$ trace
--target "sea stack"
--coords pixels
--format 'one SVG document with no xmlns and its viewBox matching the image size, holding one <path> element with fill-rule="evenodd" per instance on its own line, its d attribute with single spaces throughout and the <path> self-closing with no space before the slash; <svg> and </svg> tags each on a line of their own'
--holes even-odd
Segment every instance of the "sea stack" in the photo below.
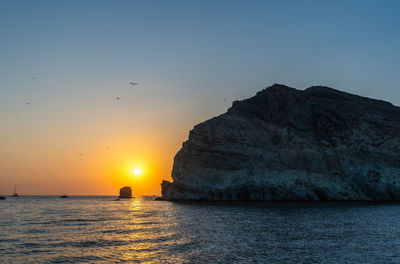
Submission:
<svg viewBox="0 0 400 264">
<path fill-rule="evenodd" d="M 120 189 L 120 193 L 119 198 L 132 198 L 132 191 L 131 187 L 127 186 L 125 187 L 124 187 Z"/>
<path fill-rule="evenodd" d="M 162 182 L 162 195 L 164 200 L 237 200 L 306 201 L 339 200 L 400 201 L 400 109 L 388 102 L 358 96 L 322 86 L 314 86 L 304 90 L 299 90 L 282 85 L 274 84 L 248 99 L 234 102 L 227 112 L 197 125 L 190 131 L 188 139 L 175 156 L 172 173 L 173 183 Z"/>
</svg>

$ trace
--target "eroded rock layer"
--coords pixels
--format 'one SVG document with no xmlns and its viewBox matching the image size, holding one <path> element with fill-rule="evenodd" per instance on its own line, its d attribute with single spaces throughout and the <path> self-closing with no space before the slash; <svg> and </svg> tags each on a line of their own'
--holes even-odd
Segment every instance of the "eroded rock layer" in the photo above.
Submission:
<svg viewBox="0 0 400 264">
<path fill-rule="evenodd" d="M 400 200 L 400 109 L 387 102 L 357 96 L 326 87 L 314 86 L 303 91 L 276 84 L 257 93 L 254 97 L 240 101 L 235 101 L 227 112 L 197 125 L 189 132 L 189 137 L 175 157 L 172 173 L 173 183 L 163 182 L 162 187 L 163 198 L 169 200 L 183 199 L 228 200 L 371 200 L 377 201 Z"/>
</svg>

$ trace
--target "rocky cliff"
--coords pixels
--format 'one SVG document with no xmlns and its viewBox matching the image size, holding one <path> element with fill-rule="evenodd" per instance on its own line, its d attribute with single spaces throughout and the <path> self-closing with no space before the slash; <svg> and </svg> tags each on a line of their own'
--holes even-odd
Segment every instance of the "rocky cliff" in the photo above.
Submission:
<svg viewBox="0 0 400 264">
<path fill-rule="evenodd" d="M 400 201 L 400 108 L 394 106 L 390 103 L 349 94 L 331 88 L 319 86 L 311 87 L 303 91 L 276 84 L 257 93 L 254 97 L 240 101 L 235 101 L 227 112 L 197 125 L 189 132 L 189 137 L 175 157 L 172 173 L 173 183 L 163 182 L 162 187 L 163 198 L 168 200 L 191 199 L 221 200 L 371 200 L 378 201 L 391 200 Z"/>
</svg>

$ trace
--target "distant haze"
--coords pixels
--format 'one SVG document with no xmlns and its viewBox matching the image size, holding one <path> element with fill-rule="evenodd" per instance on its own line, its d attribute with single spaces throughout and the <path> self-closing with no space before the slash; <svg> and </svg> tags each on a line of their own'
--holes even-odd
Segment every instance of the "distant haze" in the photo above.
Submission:
<svg viewBox="0 0 400 264">
<path fill-rule="evenodd" d="M 281 83 L 301 90 L 313 85 L 322 85 L 365 96 L 385 100 L 400 106 L 400 1 L 13 1 L 0 1 L 0 195 L 11 194 L 15 184 L 20 194 L 118 194 L 119 188 L 128 185 L 133 186 L 133 195 L 160 194 L 160 184 L 163 179 L 169 180 L 174 156 L 188 136 L 189 131 L 195 124 L 222 113 L 236 100 L 251 97 L 258 91 L 274 83 Z M 142 169 L 142 176 L 131 173 L 136 168 Z"/>
</svg>

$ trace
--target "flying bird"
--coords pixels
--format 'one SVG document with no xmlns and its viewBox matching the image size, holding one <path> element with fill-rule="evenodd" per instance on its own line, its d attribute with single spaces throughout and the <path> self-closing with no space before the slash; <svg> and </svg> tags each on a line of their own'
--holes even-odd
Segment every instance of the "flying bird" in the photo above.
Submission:
<svg viewBox="0 0 400 264">
<path fill-rule="evenodd" d="M 129 82 L 130 84 L 134 86 L 140 84 L 137 82 Z"/>
<path fill-rule="evenodd" d="M 120 97 L 116 97 L 116 100 L 120 100 L 121 98 Z"/>
<path fill-rule="evenodd" d="M 27 103 L 26 101 L 26 105 L 30 105 L 30 104 L 29 100 Z"/>
<path fill-rule="evenodd" d="M 38 79 L 36 77 L 32 77 L 33 81 L 34 80 Z"/>
<path fill-rule="evenodd" d="M 226 98 L 224 98 L 224 101 L 226 101 Z"/>
</svg>

